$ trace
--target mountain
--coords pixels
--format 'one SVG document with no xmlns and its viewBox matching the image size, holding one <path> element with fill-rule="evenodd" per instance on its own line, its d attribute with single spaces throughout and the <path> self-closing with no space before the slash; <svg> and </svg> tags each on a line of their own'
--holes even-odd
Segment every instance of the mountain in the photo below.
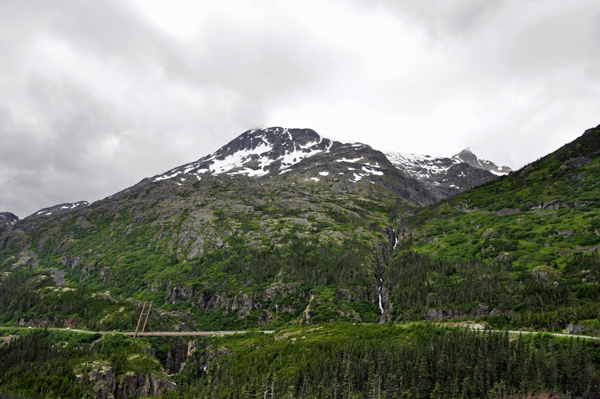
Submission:
<svg viewBox="0 0 600 399">
<path fill-rule="evenodd" d="M 41 209 L 26 218 L 46 217 L 46 216 L 62 214 L 74 211 L 74 210 L 83 208 L 89 206 L 89 203 L 86 201 L 80 201 L 73 203 L 64 203 Z"/>
<path fill-rule="evenodd" d="M 178 306 L 193 303 L 193 322 L 221 329 L 227 326 L 248 327 L 278 323 L 303 316 L 316 321 L 324 318 L 378 321 L 389 306 L 389 293 L 382 275 L 385 261 L 397 243 L 396 227 L 420 206 L 433 203 L 435 199 L 418 181 L 403 174 L 379 151 L 360 143 L 346 144 L 325 139 L 310 129 L 267 128 L 247 131 L 214 153 L 150 178 L 100 201 L 47 208 L 0 230 L 0 267 L 15 278 L 37 265 L 46 278 L 35 280 L 29 292 L 31 296 L 51 280 L 56 284 L 111 292 L 116 297 L 155 300 L 157 304 Z M 312 305 L 313 313 L 302 313 L 310 301 L 312 288 L 331 285 L 345 287 L 351 301 L 331 308 Z M 78 313 L 76 322 L 86 326 L 100 319 L 87 319 Z M 269 309 L 280 301 L 282 311 Z M 42 307 L 53 315 L 52 307 Z M 39 323 L 38 317 L 26 322 Z"/>
<path fill-rule="evenodd" d="M 0 214 L 0 227 L 7 226 L 12 226 L 19 220 L 18 216 L 15 215 L 9 212 L 3 212 L 1 213 Z"/>
<path fill-rule="evenodd" d="M 203 176 L 243 176 L 259 178 L 276 178 L 281 176 L 303 182 L 326 184 L 335 191 L 344 192 L 357 183 L 361 186 L 372 184 L 384 187 L 418 206 L 432 203 L 436 199 L 416 181 L 399 173 L 382 152 L 360 143 L 342 143 L 323 138 L 311 129 L 292 129 L 276 127 L 246 131 L 238 137 L 215 152 L 190 163 L 172 169 L 164 173 L 141 181 L 141 185 L 168 179 L 180 184 L 186 179 L 201 180 Z"/>
<path fill-rule="evenodd" d="M 421 211 L 408 221 L 403 246 L 407 248 L 441 256 L 480 257 L 491 259 L 508 259 L 527 268 L 565 265 L 574 254 L 600 251 L 600 128 L 590 129 L 573 142 L 509 175 L 503 176 L 485 185 L 444 200 Z"/>
<path fill-rule="evenodd" d="M 600 337 L 600 125 L 551 154 L 519 170 L 439 201 L 417 176 L 398 169 L 383 153 L 361 144 L 343 144 L 321 138 L 312 130 L 273 128 L 248 131 L 211 155 L 163 173 L 88 206 L 57 206 L 21 220 L 10 214 L 1 214 L 0 233 L 0 353 L 0 391 L 35 397 L 140 397 L 176 388 L 180 396 L 221 398 L 254 396 L 313 397 L 336 391 L 342 396 L 440 397 L 442 391 L 452 397 L 518 397 L 561 394 L 593 398 L 600 389 L 596 341 L 534 333 L 574 333 Z M 144 301 L 153 301 L 153 316 L 148 319 L 146 331 L 275 330 L 275 334 L 239 334 L 195 339 L 188 337 L 129 338 L 118 332 L 135 330 Z M 467 173 L 500 171 L 464 152 L 448 160 L 420 167 L 429 179 L 455 169 Z M 72 331 L 30 331 L 26 326 L 77 328 L 101 333 L 80 334 Z M 533 334 L 510 335 L 493 331 L 523 330 Z M 467 331 L 489 327 L 486 333 Z"/>
<path fill-rule="evenodd" d="M 402 154 L 395 152 L 384 153 L 401 172 L 420 181 L 431 193 L 438 200 L 451 196 L 488 182 L 499 176 L 505 175 L 513 171 L 507 166 L 498 167 L 493 162 L 480 159 L 468 148 L 451 157 L 437 157 L 428 155 Z"/>
<path fill-rule="evenodd" d="M 469 149 L 471 148 L 467 148 L 452 157 L 452 159 L 468 164 L 473 167 L 485 170 L 499 176 L 508 174 L 508 173 L 512 172 L 512 169 L 506 166 L 497 167 L 493 162 L 486 160 L 480 159 Z"/>
</svg>

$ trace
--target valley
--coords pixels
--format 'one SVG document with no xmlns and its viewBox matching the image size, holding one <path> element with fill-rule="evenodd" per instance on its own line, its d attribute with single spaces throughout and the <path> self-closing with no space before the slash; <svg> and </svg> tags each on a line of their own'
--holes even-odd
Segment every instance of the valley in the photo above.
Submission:
<svg viewBox="0 0 600 399">
<path fill-rule="evenodd" d="M 212 154 L 144 180 L 101 201 L 54 205 L 21 219 L 8 212 L 0 214 L 0 331 L 0 355 L 29 360 L 6 363 L 0 391 L 28 396 L 73 397 L 85 394 L 99 398 L 158 395 L 166 397 L 264 397 L 415 397 L 516 397 L 529 393 L 574 393 L 579 397 L 598 397 L 600 357 L 600 228 L 600 126 L 587 131 L 575 141 L 517 171 L 482 160 L 467 149 L 450 158 L 382 153 L 365 144 L 332 142 L 309 129 L 266 128 L 247 131 Z M 147 331 L 274 331 L 273 336 L 255 333 L 184 340 L 175 337 L 105 338 L 105 333 L 134 331 L 144 301 L 152 301 L 160 317 L 149 319 Z M 19 363 L 51 370 L 51 356 L 65 360 L 59 385 L 18 377 Z M 47 357 L 32 359 L 27 347 L 37 340 Z M 86 339 L 53 327 L 94 331 Z M 575 341 L 559 334 L 595 338 Z M 258 370 L 255 376 L 244 376 L 248 369 Z M 486 332 L 470 330 L 476 324 Z"/>
</svg>

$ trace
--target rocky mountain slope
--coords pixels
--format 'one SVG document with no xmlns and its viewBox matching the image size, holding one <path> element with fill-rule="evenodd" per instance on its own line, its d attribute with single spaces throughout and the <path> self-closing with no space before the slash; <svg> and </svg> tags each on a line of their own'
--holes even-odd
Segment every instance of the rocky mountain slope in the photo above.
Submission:
<svg viewBox="0 0 600 399">
<path fill-rule="evenodd" d="M 600 139 L 600 125 L 566 146 L 520 170 L 436 203 L 432 190 L 391 163 L 382 153 L 360 144 L 342 144 L 319 138 L 313 131 L 277 128 L 249 131 L 211 155 L 152 178 L 88 206 L 60 206 L 20 220 L 11 214 L 0 214 L 0 326 L 66 327 L 106 332 L 135 330 L 142 301 L 153 301 L 155 313 L 146 326 L 149 331 L 277 329 L 276 335 L 247 334 L 188 342 L 158 338 L 132 338 L 108 333 L 79 338 L 72 331 L 45 333 L 46 341 L 28 329 L 6 331 L 10 334 L 32 334 L 27 344 L 0 347 L 9 362 L 0 362 L 5 371 L 0 389 L 19 386 L 21 394 L 70 397 L 142 397 L 178 387 L 177 395 L 243 397 L 249 393 L 311 397 L 327 388 L 352 393 L 436 397 L 447 388 L 455 396 L 526 396 L 533 385 L 537 392 L 572 393 L 582 397 L 599 390 L 596 341 L 521 334 L 517 340 L 507 334 L 468 332 L 466 328 L 576 333 L 600 336 Z M 473 159 L 464 153 L 445 170 L 492 173 L 472 165 Z M 257 370 L 258 377 L 249 380 L 247 370 Z"/>
<path fill-rule="evenodd" d="M 468 148 L 451 157 L 437 157 L 428 155 L 402 154 L 395 152 L 386 152 L 385 154 L 398 169 L 405 174 L 418 180 L 439 200 L 459 193 L 488 182 L 500 176 L 510 173 L 511 169 L 505 166 L 499 167 L 490 161 L 480 159 Z"/>
<path fill-rule="evenodd" d="M 18 216 L 15 215 L 9 212 L 1 212 L 0 215 L 0 228 L 7 226 L 12 226 L 19 220 Z"/>
<path fill-rule="evenodd" d="M 431 204 L 436 199 L 416 181 L 401 174 L 382 153 L 365 144 L 357 143 L 342 143 L 323 138 L 311 129 L 292 129 L 277 127 L 248 130 L 218 150 L 194 162 L 177 167 L 159 175 L 143 180 L 137 186 L 169 179 L 179 184 L 188 179 L 199 181 L 205 176 L 243 176 L 267 179 L 287 178 L 298 182 L 326 184 L 329 189 L 340 192 L 348 191 L 351 185 L 377 185 L 385 188 L 416 205 Z"/>
<path fill-rule="evenodd" d="M 215 328 L 224 328 L 228 322 L 241 326 L 267 325 L 299 317 L 310 320 L 314 318 L 306 308 L 318 309 L 320 305 L 311 304 L 311 287 L 334 284 L 343 288 L 350 299 L 328 311 L 331 317 L 378 321 L 388 306 L 388 293 L 381 276 L 385 256 L 395 247 L 398 239 L 395 228 L 419 206 L 432 203 L 435 199 L 419 182 L 400 173 L 382 153 L 362 144 L 344 144 L 323 139 L 311 130 L 271 128 L 246 132 L 216 152 L 197 161 L 144 180 L 135 186 L 90 205 L 79 203 L 48 208 L 0 229 L 0 270 L 6 270 L 8 281 L 31 266 L 47 272 L 47 277 L 33 281 L 31 293 L 44 288 L 50 278 L 58 285 L 93 287 L 123 298 L 150 299 L 165 305 L 193 304 L 194 321 L 215 322 Z"/>
<path fill-rule="evenodd" d="M 20 293 L 28 304 L 54 300 L 51 295 L 34 299 L 52 280 L 55 285 L 108 292 L 113 299 L 151 300 L 199 325 L 215 328 L 243 328 L 299 322 L 311 323 L 335 320 L 382 321 L 410 319 L 427 315 L 434 293 L 438 303 L 462 304 L 445 313 L 467 317 L 501 315 L 523 304 L 513 293 L 505 302 L 497 299 L 525 288 L 509 271 L 474 258 L 512 262 L 530 269 L 546 263 L 562 268 L 575 252 L 593 251 L 597 243 L 597 155 L 598 131 L 592 129 L 575 142 L 524 169 L 419 211 L 417 205 L 432 204 L 435 198 L 420 182 L 400 171 L 382 153 L 362 144 L 344 144 L 323 139 L 311 130 L 274 128 L 248 131 L 213 154 L 149 179 L 106 199 L 60 213 L 49 212 L 0 226 L 0 269 L 4 274 L 2 287 L 34 269 L 47 277 L 32 276 L 25 280 L 28 291 Z M 472 167 L 465 152 L 446 169 L 461 168 L 491 172 Z M 415 250 L 435 258 L 404 258 L 398 248 Z M 471 261 L 456 265 L 435 260 L 439 255 Z M 512 281 L 492 289 L 482 275 L 501 281 Z M 45 320 L 63 320 L 47 305 Z M 76 324 L 92 322 L 75 313 Z M 23 306 L 10 298 L 8 308 Z M 552 310 L 562 302 L 545 302 Z"/>
<path fill-rule="evenodd" d="M 33 214 L 28 216 L 27 218 L 31 218 L 42 217 L 67 213 L 77 209 L 80 209 L 89 206 L 89 203 L 86 201 L 80 201 L 73 203 L 64 203 L 41 209 Z"/>
<path fill-rule="evenodd" d="M 482 187 L 451 197 L 423 210 L 411 220 L 403 247 L 446 256 L 476 257 L 508 259 L 529 268 L 551 266 L 555 268 L 565 264 L 573 254 L 597 252 L 600 248 L 600 128 L 590 129 L 573 142 L 509 175 L 500 178 Z"/>
</svg>

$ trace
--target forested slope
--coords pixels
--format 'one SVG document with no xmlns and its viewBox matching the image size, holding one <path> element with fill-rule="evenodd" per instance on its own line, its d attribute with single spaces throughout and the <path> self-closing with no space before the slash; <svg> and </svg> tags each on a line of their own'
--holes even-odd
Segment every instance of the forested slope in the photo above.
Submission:
<svg viewBox="0 0 600 399">
<path fill-rule="evenodd" d="M 401 248 L 418 250 L 419 252 L 466 259 L 477 257 L 485 259 L 509 259 L 530 269 L 540 266 L 562 267 L 576 253 L 598 252 L 600 243 L 600 126 L 588 130 L 579 138 L 556 151 L 518 170 L 485 185 L 442 201 L 422 210 L 408 221 Z"/>
<path fill-rule="evenodd" d="M 552 392 L 590 398 L 598 397 L 599 344 L 594 340 L 574 341 L 546 336 L 512 337 L 506 334 L 471 332 L 467 328 L 600 335 L 600 128 L 594 128 L 563 148 L 509 175 L 426 208 L 419 208 L 397 194 L 398 183 L 385 180 L 349 182 L 311 180 L 306 169 L 257 179 L 246 176 L 205 176 L 199 179 L 162 180 L 141 184 L 90 206 L 47 217 L 34 217 L 0 225 L 0 325 L 26 329 L 2 332 L 0 355 L 6 357 L 0 391 L 37 397 L 103 397 L 97 382 L 107 377 L 120 397 L 162 394 L 171 397 L 330 397 L 347 398 L 514 397 L 533 392 L 548 395 Z M 275 336 L 251 335 L 191 340 L 94 336 L 91 342 L 54 332 L 38 335 L 25 327 L 71 327 L 103 332 L 134 330 L 143 301 L 153 301 L 157 317 L 149 319 L 148 330 L 216 330 L 277 329 Z M 83 365 L 91 365 L 87 372 L 95 377 L 77 377 Z M 27 367 L 43 369 L 39 375 L 26 374 Z M 46 355 L 37 359 L 30 356 L 32 349 Z"/>
</svg>

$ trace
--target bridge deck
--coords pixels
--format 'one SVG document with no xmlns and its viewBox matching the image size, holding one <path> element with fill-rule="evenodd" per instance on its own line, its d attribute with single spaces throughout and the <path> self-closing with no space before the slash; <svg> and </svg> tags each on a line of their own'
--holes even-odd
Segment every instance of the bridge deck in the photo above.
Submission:
<svg viewBox="0 0 600 399">
<path fill-rule="evenodd" d="M 134 332 L 126 332 L 125 335 L 132 336 L 139 336 L 137 337 L 144 336 L 211 336 L 217 334 L 216 332 L 146 332 L 140 333 L 139 331 L 136 335 Z"/>
<path fill-rule="evenodd" d="M 252 331 L 198 331 L 194 332 L 138 332 L 136 337 L 145 336 L 208 336 L 230 334 L 242 334 L 247 333 Z M 273 334 L 275 330 L 261 330 L 255 332 L 259 332 L 267 334 Z M 136 336 L 135 332 L 126 332 L 123 334 L 130 336 Z"/>
</svg>

